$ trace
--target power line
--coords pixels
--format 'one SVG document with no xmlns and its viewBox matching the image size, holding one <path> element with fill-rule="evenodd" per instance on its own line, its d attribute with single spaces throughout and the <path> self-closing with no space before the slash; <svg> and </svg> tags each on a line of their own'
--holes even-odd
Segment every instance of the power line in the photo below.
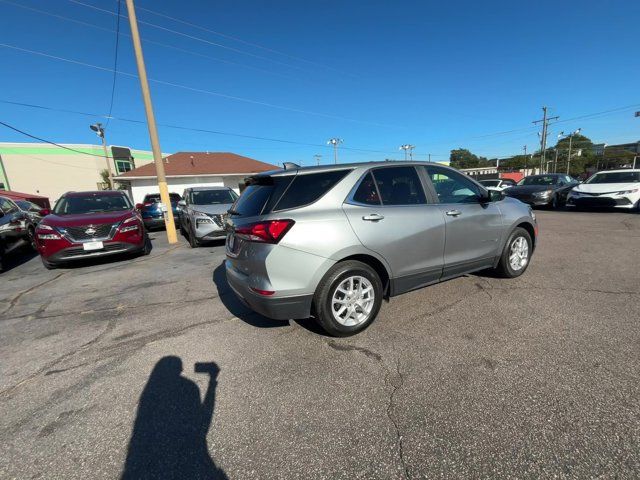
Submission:
<svg viewBox="0 0 640 480">
<path fill-rule="evenodd" d="M 151 44 L 175 50 L 202 58 L 206 58 L 211 60 L 257 71 L 285 78 L 294 79 L 300 82 L 301 78 L 282 73 L 269 70 L 254 66 L 220 58 L 168 44 L 149 39 L 145 39 L 145 44 Z M 0 0 L 0 2 L 4 3 L 40 14 L 92 28 L 111 33 L 115 33 L 115 30 L 104 27 L 70 17 L 49 12 L 13 2 L 9 0 Z M 130 38 L 131 36 L 125 32 L 119 33 Z"/>
<path fill-rule="evenodd" d="M 271 58 L 259 55 L 212 41 L 175 30 L 152 23 L 139 20 L 138 23 L 154 28 L 197 41 L 244 55 L 282 65 L 287 67 L 306 71 L 307 70 L 299 66 L 288 63 L 275 60 Z M 105 13 L 112 15 L 116 15 L 116 14 L 108 10 L 88 4 L 82 2 L 78 0 L 68 0 L 69 2 Z M 124 15 L 120 15 L 124 18 L 129 18 Z"/>
<path fill-rule="evenodd" d="M 117 74 L 118 51 L 119 43 L 120 21 L 121 0 L 117 0 L 117 14 L 115 38 L 115 46 L 114 61 L 113 76 L 110 105 L 109 108 L 109 112 L 106 123 L 105 128 L 108 126 L 111 118 L 113 108 L 115 93 Z"/>
<path fill-rule="evenodd" d="M 137 9 L 181 24 L 207 32 L 242 44 L 287 57 L 298 61 L 307 63 L 336 71 L 341 73 L 345 73 L 356 76 L 348 72 L 343 72 L 331 66 L 293 55 L 255 43 L 247 41 L 237 37 L 227 34 L 187 21 L 146 8 L 141 7 L 137 7 Z"/>
<path fill-rule="evenodd" d="M 39 141 L 45 143 L 50 144 L 63 149 L 86 155 L 94 156 L 102 158 L 105 158 L 105 155 L 101 154 L 95 154 L 86 152 L 68 147 L 46 139 L 36 136 L 4 122 L 0 121 L 0 125 L 2 125 L 10 129 L 28 137 Z M 107 158 L 113 158 L 112 156 Z"/>
<path fill-rule="evenodd" d="M 373 122 L 363 121 L 346 117 L 290 107 L 221 93 L 180 84 L 157 79 L 149 78 L 152 82 L 164 85 L 232 100 L 279 109 L 292 112 L 357 123 L 385 127 L 395 127 L 395 126 Z M 8 44 L 0 43 L 0 47 L 3 47 L 56 60 L 96 69 L 108 72 L 113 72 L 113 69 L 53 55 Z M 115 71 L 119 74 L 133 78 L 138 78 L 136 74 L 120 71 Z"/>
</svg>

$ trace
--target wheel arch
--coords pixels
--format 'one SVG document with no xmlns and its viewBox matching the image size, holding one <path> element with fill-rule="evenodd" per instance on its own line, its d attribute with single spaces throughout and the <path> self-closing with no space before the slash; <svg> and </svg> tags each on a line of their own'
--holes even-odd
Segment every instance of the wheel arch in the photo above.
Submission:
<svg viewBox="0 0 640 480">
<path fill-rule="evenodd" d="M 372 255 L 360 253 L 356 254 L 353 254 L 340 259 L 335 263 L 340 263 L 351 260 L 359 261 L 373 268 L 379 276 L 383 286 L 383 290 L 385 299 L 388 299 L 390 290 L 390 274 L 386 266 L 378 259 Z"/>
</svg>

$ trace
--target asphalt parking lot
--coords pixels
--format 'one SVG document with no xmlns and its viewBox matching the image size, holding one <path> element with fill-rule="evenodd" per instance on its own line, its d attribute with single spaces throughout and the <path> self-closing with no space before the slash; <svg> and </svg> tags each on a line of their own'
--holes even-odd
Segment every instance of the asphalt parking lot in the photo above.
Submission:
<svg viewBox="0 0 640 480">
<path fill-rule="evenodd" d="M 326 338 L 311 321 L 275 322 L 251 313 L 238 303 L 226 285 L 222 268 L 224 247 L 217 243 L 192 251 L 184 241 L 169 248 L 162 232 L 154 233 L 151 256 L 47 272 L 36 256 L 0 275 L 0 478 L 257 478 L 341 478 L 598 477 L 638 478 L 640 467 L 640 214 L 538 211 L 541 238 L 528 272 L 515 281 L 483 275 L 471 275 L 391 299 L 369 330 L 348 339 Z"/>
</svg>

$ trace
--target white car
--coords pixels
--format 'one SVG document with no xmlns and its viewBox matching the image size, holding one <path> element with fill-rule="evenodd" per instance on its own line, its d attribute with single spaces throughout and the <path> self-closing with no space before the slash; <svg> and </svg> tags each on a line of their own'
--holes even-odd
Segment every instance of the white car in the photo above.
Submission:
<svg viewBox="0 0 640 480">
<path fill-rule="evenodd" d="M 640 209 L 640 169 L 625 169 L 598 172 L 592 176 L 584 183 L 574 187 L 567 197 L 567 206 L 582 207 L 612 207 L 628 209 Z"/>
<path fill-rule="evenodd" d="M 489 190 L 501 191 L 516 185 L 515 181 L 511 179 L 487 179 L 483 180 L 479 180 L 479 183 Z"/>
</svg>

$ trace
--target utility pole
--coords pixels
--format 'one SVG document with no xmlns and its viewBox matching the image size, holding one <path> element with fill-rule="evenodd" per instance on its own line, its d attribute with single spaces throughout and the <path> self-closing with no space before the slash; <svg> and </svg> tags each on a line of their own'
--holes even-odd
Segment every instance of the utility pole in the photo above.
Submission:
<svg viewBox="0 0 640 480">
<path fill-rule="evenodd" d="M 399 150 L 404 150 L 405 158 L 405 162 L 408 158 L 407 157 L 408 154 L 410 160 L 413 161 L 412 152 L 415 147 L 414 145 L 406 144 L 399 146 Z"/>
<path fill-rule="evenodd" d="M 167 236 L 169 244 L 173 244 L 177 243 L 177 237 L 174 219 L 167 185 L 155 118 L 153 110 L 150 91 L 146 72 L 134 4 L 134 0 L 126 0 L 127 9 L 138 72 L 145 109 L 149 133 L 155 165 L 157 178 L 161 200 L 165 207 L 163 212 Z"/>
<path fill-rule="evenodd" d="M 114 189 L 113 176 L 113 172 L 106 145 L 105 132 L 103 127 L 101 123 L 95 123 L 97 124 L 90 125 L 90 129 L 96 132 L 97 136 L 100 137 L 107 166 L 108 174 L 109 187 L 112 191 Z"/>
<path fill-rule="evenodd" d="M 579 128 L 575 131 L 574 131 L 567 135 L 564 135 L 564 132 L 559 132 L 561 133 L 557 136 L 560 137 L 564 136 L 565 138 L 569 137 L 569 147 L 568 152 L 567 167 L 566 172 L 568 176 L 569 174 L 570 164 L 571 160 L 572 140 L 573 136 L 577 135 L 581 132 L 581 128 Z"/>
<path fill-rule="evenodd" d="M 338 145 L 343 142 L 343 140 L 339 138 L 335 137 L 337 138 L 332 138 L 328 140 L 327 144 L 333 145 L 334 151 L 334 163 L 337 164 L 338 162 Z"/>
<path fill-rule="evenodd" d="M 322 155 L 320 154 L 316 154 L 315 153 L 314 158 L 316 160 L 318 167 L 320 164 Z"/>
<path fill-rule="evenodd" d="M 524 154 L 524 175 L 527 176 L 527 145 L 525 145 L 523 146 Z"/>
<path fill-rule="evenodd" d="M 555 156 L 553 166 L 553 173 L 557 173 L 557 168 L 558 154 L 558 150 L 557 145 L 555 149 L 554 147 L 555 152 Z"/>
<path fill-rule="evenodd" d="M 431 153 L 429 153 L 428 156 L 428 161 L 431 162 Z"/>
<path fill-rule="evenodd" d="M 543 119 L 537 120 L 531 123 L 536 124 L 542 122 L 541 145 L 541 171 L 545 164 L 546 152 L 546 141 L 548 133 L 548 125 L 551 120 L 557 120 L 560 116 L 551 117 L 547 117 L 547 106 L 542 106 L 543 114 Z"/>
</svg>

